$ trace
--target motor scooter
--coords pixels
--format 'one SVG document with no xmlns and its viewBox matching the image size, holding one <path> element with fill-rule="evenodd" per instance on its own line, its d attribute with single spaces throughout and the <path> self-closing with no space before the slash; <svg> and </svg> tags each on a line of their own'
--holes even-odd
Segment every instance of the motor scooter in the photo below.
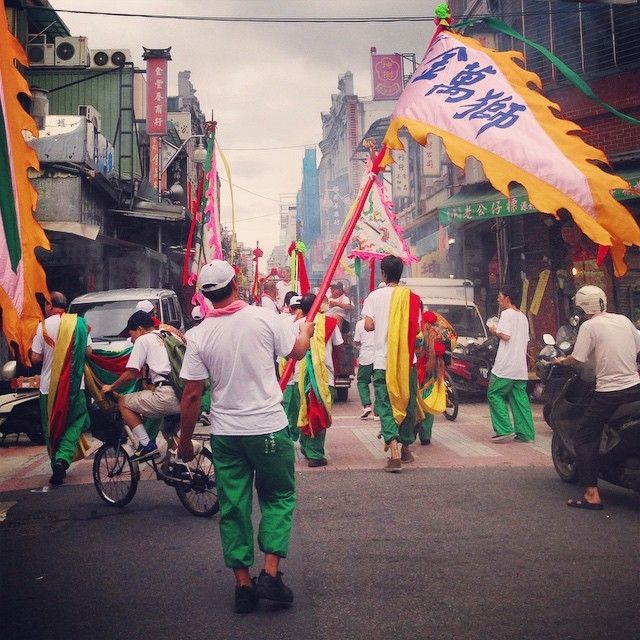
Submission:
<svg viewBox="0 0 640 640">
<path fill-rule="evenodd" d="M 551 446 L 552 460 L 557 473 L 563 481 L 573 483 L 577 481 L 577 472 L 575 461 L 574 435 L 579 421 L 583 416 L 595 387 L 593 372 L 586 367 L 579 367 L 573 370 L 553 364 L 553 359 L 562 354 L 558 349 L 555 356 L 550 357 L 551 349 L 557 349 L 552 336 L 545 334 L 544 339 L 549 349 L 538 372 L 544 382 L 551 377 L 554 370 L 559 368 L 568 369 L 571 374 L 553 400 L 548 413 L 548 423 L 553 431 Z M 620 405 L 610 417 L 603 432 L 599 452 L 599 476 L 613 484 L 640 492 L 640 401 Z"/>
<path fill-rule="evenodd" d="M 15 377 L 17 366 L 15 361 L 9 361 L 4 365 L 0 374 L 2 381 L 2 391 L 0 391 L 0 434 L 3 440 L 9 434 L 25 433 L 32 442 L 39 444 L 44 444 L 44 437 L 42 432 L 39 401 L 39 388 L 33 386 L 32 382 L 20 382 L 20 379 Z"/>
<path fill-rule="evenodd" d="M 499 343 L 499 337 L 493 335 L 480 345 L 469 344 L 460 351 L 454 351 L 451 355 L 451 360 L 446 368 L 455 390 L 459 393 L 470 395 L 486 394 L 489 383 L 491 369 L 494 363 Z"/>
</svg>

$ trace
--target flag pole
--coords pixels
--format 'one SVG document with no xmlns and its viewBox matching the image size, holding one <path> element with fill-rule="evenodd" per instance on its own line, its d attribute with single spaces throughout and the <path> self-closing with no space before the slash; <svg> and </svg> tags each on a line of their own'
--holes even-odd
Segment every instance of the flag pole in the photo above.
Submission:
<svg viewBox="0 0 640 640">
<path fill-rule="evenodd" d="M 386 145 L 383 145 L 380 151 L 374 158 L 368 179 L 361 193 L 352 216 L 342 235 L 314 302 L 306 318 L 307 322 L 313 322 L 320 307 L 344 252 L 359 219 L 370 191 L 381 168 L 381 164 L 387 150 Z M 295 360 L 289 359 L 280 379 L 280 386 L 283 391 L 293 372 L 295 365 Z"/>
</svg>

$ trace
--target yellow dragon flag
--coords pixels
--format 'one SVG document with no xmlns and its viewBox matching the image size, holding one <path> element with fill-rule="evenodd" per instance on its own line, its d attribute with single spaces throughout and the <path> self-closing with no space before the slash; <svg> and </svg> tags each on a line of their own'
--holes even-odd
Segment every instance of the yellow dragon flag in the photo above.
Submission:
<svg viewBox="0 0 640 640">
<path fill-rule="evenodd" d="M 404 126 L 417 142 L 424 145 L 428 134 L 440 136 L 451 160 L 459 167 L 464 167 L 465 159 L 472 156 L 482 163 L 486 177 L 494 188 L 509 197 L 510 183 L 518 183 L 526 189 L 529 201 L 541 212 L 557 216 L 559 210 L 566 209 L 583 232 L 597 244 L 611 248 L 615 274 L 620 277 L 627 271 L 624 256 L 628 245 L 640 245 L 640 229 L 628 210 L 612 197 L 612 190 L 630 188 L 625 180 L 600 169 L 592 161 L 608 162 L 605 153 L 585 143 L 575 132 L 582 130 L 575 123 L 556 117 L 551 110 L 560 109 L 531 85 L 541 90 L 541 82 L 537 75 L 525 70 L 517 62 L 525 58 L 517 51 L 501 52 L 486 48 L 474 39 L 445 28 L 438 33 L 397 103 L 384 141 L 388 150 L 381 165 L 385 166 L 393 161 L 390 149 L 404 149 L 397 132 Z"/>
<path fill-rule="evenodd" d="M 28 131 L 37 137 L 38 131 L 35 122 L 24 110 L 17 99 L 20 92 L 31 96 L 28 84 L 15 66 L 15 61 L 27 66 L 27 57 L 17 40 L 9 33 L 4 4 L 0 9 L 0 253 L 0 302 L 2 333 L 16 355 L 20 354 L 23 361 L 28 362 L 28 351 L 38 323 L 42 317 L 42 311 L 36 297 L 38 293 L 48 296 L 45 274 L 34 253 L 37 246 L 49 249 L 49 243 L 42 229 L 33 216 L 37 201 L 37 194 L 28 177 L 28 168 L 39 169 L 39 162 L 35 151 L 28 146 L 23 137 L 23 131 Z"/>
</svg>

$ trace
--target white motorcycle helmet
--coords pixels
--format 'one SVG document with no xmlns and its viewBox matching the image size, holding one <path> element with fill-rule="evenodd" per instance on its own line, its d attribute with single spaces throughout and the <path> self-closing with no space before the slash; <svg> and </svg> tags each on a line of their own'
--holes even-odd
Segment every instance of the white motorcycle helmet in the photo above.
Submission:
<svg viewBox="0 0 640 640">
<path fill-rule="evenodd" d="M 606 311 L 607 303 L 606 293 L 599 287 L 592 285 L 587 285 L 582 287 L 576 292 L 575 299 L 575 306 L 583 310 L 585 314 L 590 315 Z"/>
</svg>

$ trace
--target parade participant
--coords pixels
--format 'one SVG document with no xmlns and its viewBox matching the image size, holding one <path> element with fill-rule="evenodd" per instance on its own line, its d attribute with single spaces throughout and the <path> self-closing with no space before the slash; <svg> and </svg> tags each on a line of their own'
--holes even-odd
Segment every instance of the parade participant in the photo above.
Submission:
<svg viewBox="0 0 640 640">
<path fill-rule="evenodd" d="M 301 452 L 308 462 L 308 467 L 319 467 L 326 466 L 325 447 L 326 431 L 331 423 L 331 411 L 335 396 L 335 386 L 333 356 L 333 347 L 344 343 L 342 335 L 337 325 L 337 319 L 319 312 L 314 319 L 315 329 L 309 352 L 300 364 L 299 379 L 300 410 L 297 423 L 300 430 L 300 438 Z M 307 294 L 301 298 L 301 308 L 304 315 L 308 314 L 316 298 L 315 294 Z"/>
<path fill-rule="evenodd" d="M 296 362 L 293 374 L 287 384 L 283 393 L 283 407 L 287 416 L 289 428 L 289 433 L 295 442 L 299 439 L 298 417 L 300 408 L 300 395 L 298 386 L 299 366 L 299 362 Z M 290 309 L 291 313 L 287 314 L 290 319 L 289 327 L 293 330 L 295 337 L 299 332 L 299 326 L 305 319 L 305 315 L 302 310 L 301 305 L 301 296 L 294 293 L 287 302 Z M 281 375 L 286 363 L 286 359 L 281 359 Z"/>
<path fill-rule="evenodd" d="M 211 443 L 220 505 L 220 533 L 225 564 L 235 572 L 235 609 L 239 614 L 254 611 L 260 598 L 287 604 L 293 602 L 293 592 L 283 583 L 279 565 L 280 559 L 287 556 L 295 501 L 294 446 L 288 432 L 286 416 L 282 407 L 282 394 L 273 369 L 273 353 L 300 360 L 308 349 L 314 325 L 305 322 L 301 324 L 298 336 L 282 322 L 275 322 L 271 311 L 241 301 L 233 268 L 227 261 L 214 260 L 202 267 L 199 277 L 202 293 L 212 302 L 213 308 L 201 324 L 188 331 L 186 352 L 180 376 L 186 381 L 182 397 L 179 457 L 186 462 L 194 457 L 191 437 L 198 414 L 205 380 L 212 379 Z M 254 562 L 254 548 L 252 519 L 252 498 L 254 481 L 260 505 L 261 517 L 258 536 L 259 547 L 264 553 L 264 567 L 256 581 L 252 580 L 250 570 Z"/>
<path fill-rule="evenodd" d="M 280 269 L 280 279 L 276 280 L 277 295 L 276 304 L 281 310 L 285 310 L 286 302 L 285 298 L 291 287 L 291 270 L 288 266 L 284 268 Z"/>
<path fill-rule="evenodd" d="M 356 324 L 354 335 L 354 345 L 359 349 L 358 360 L 357 387 L 362 406 L 361 420 L 366 420 L 372 412 L 370 386 L 372 380 L 374 356 L 374 334 L 365 330 L 364 325 L 364 316 Z"/>
<path fill-rule="evenodd" d="M 179 329 L 167 323 L 162 323 L 158 317 L 155 305 L 150 300 L 142 300 L 137 303 L 136 310 L 141 310 L 150 315 L 154 324 L 154 328 L 171 333 L 180 339 L 182 342 L 186 344 L 185 336 Z"/>
<path fill-rule="evenodd" d="M 128 320 L 127 329 L 133 345 L 125 370 L 113 383 L 101 386 L 103 393 L 113 392 L 139 378 L 143 369 L 147 367 L 152 388 L 118 396 L 118 408 L 125 424 L 131 429 L 138 442 L 138 447 L 131 460 L 143 461 L 161 454 L 155 442 L 151 440 L 143 422 L 143 418 L 161 418 L 167 415 L 174 415 L 180 413 L 180 404 L 175 390 L 169 380 L 171 366 L 162 335 L 155 329 L 153 320 L 149 314 L 138 309 Z"/>
<path fill-rule="evenodd" d="M 291 320 L 291 316 L 295 314 L 290 307 L 290 301 L 293 296 L 299 297 L 297 293 L 293 291 L 288 291 L 285 295 L 283 300 L 282 315 L 285 316 L 290 316 L 287 319 Z"/>
<path fill-rule="evenodd" d="M 375 397 L 375 410 L 381 421 L 381 436 L 390 455 L 384 470 L 397 473 L 401 471 L 401 455 L 407 462 L 413 458 L 408 447 L 414 442 L 416 377 L 411 374 L 415 351 L 415 342 L 419 332 L 420 298 L 406 287 L 398 286 L 403 270 L 402 260 L 395 256 L 386 256 L 381 262 L 381 274 L 386 286 L 372 291 L 365 301 L 362 311 L 365 321 L 365 330 L 374 332 L 373 384 Z M 402 443 L 402 455 L 399 449 L 398 442 Z"/>
<path fill-rule="evenodd" d="M 500 288 L 497 300 L 501 311 L 498 325 L 489 325 L 489 332 L 498 336 L 500 340 L 491 374 L 487 395 L 492 425 L 495 433 L 491 440 L 495 443 L 501 443 L 514 439 L 519 442 L 532 442 L 535 438 L 535 429 L 527 389 L 528 372 L 527 363 L 527 348 L 529 340 L 529 324 L 526 316 L 519 310 L 520 296 L 517 288 L 506 285 Z M 507 404 L 511 410 L 513 417 L 512 425 Z"/>
<path fill-rule="evenodd" d="M 49 481 L 53 486 L 63 484 L 68 469 L 74 458 L 82 433 L 90 425 L 84 390 L 83 368 L 86 356 L 90 355 L 92 342 L 85 319 L 74 314 L 67 313 L 68 301 L 62 293 L 55 291 L 51 294 L 51 301 L 46 301 L 45 308 L 46 319 L 38 325 L 31 349 L 31 360 L 33 364 L 42 364 L 40 383 L 40 406 L 42 426 L 52 467 L 52 475 Z"/>
<path fill-rule="evenodd" d="M 263 294 L 261 298 L 261 306 L 264 308 L 269 309 L 279 314 L 280 313 L 280 309 L 277 304 L 277 298 L 278 294 L 276 282 L 273 280 L 265 280 L 263 287 Z"/>
<path fill-rule="evenodd" d="M 354 308 L 348 296 L 344 292 L 344 286 L 342 282 L 338 281 L 330 285 L 330 294 L 327 298 L 327 303 L 328 307 L 325 312 L 327 316 L 332 316 L 336 318 L 338 324 L 338 328 L 342 331 L 344 322 L 348 320 L 350 311 Z"/>
<path fill-rule="evenodd" d="M 569 500 L 567 506 L 600 511 L 603 507 L 598 489 L 598 456 L 602 433 L 608 417 L 621 405 L 640 400 L 640 382 L 638 376 L 637 361 L 640 350 L 640 335 L 627 316 L 606 312 L 607 299 L 603 290 L 596 286 L 588 285 L 579 289 L 575 297 L 575 305 L 589 318 L 580 326 L 573 351 L 569 356 L 555 359 L 555 364 L 568 366 L 589 361 L 595 371 L 596 389 L 584 414 L 579 422 L 574 435 L 575 452 L 579 483 L 585 489 L 582 498 Z"/>
</svg>

